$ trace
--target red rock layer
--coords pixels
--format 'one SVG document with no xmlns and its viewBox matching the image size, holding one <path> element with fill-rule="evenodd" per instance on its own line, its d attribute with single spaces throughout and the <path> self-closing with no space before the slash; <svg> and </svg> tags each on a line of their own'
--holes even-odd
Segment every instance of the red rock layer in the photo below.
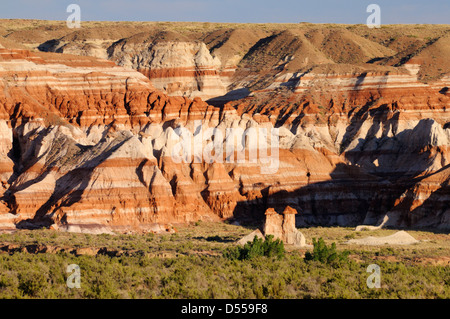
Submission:
<svg viewBox="0 0 450 319">
<path fill-rule="evenodd" d="M 400 178 L 411 181 L 422 175 L 421 187 L 425 189 L 434 183 L 432 194 L 447 190 L 430 177 L 450 162 L 447 111 L 449 96 L 440 92 L 446 80 L 428 85 L 417 85 L 386 74 L 384 83 L 377 82 L 379 74 L 334 77 L 313 79 L 310 83 L 312 88 L 303 92 L 268 90 L 218 109 L 197 98 L 170 97 L 154 89 L 147 78 L 141 74 L 98 59 L 21 51 L 5 50 L 0 61 L 0 127 L 5 137 L 1 142 L 3 159 L 0 163 L 3 188 L 3 216 L 11 226 L 11 218 L 5 211 L 11 212 L 19 226 L 27 227 L 52 224 L 99 225 L 116 229 L 151 229 L 151 225 L 194 221 L 200 219 L 217 220 L 233 217 L 262 217 L 267 207 L 274 207 L 280 214 L 288 206 L 302 212 L 303 223 L 351 225 L 362 223 L 366 218 L 366 211 L 375 220 L 390 210 L 398 210 L 407 215 L 422 205 L 418 202 L 407 203 L 397 199 L 412 186 Z M 176 163 L 171 155 L 177 128 L 186 128 L 192 133 L 197 130 L 197 120 L 205 127 L 255 129 L 279 127 L 280 135 L 278 165 L 272 174 L 263 174 L 261 168 L 268 165 L 260 158 L 254 163 L 189 161 L 185 163 Z M 442 212 L 447 215 L 448 199 L 443 198 Z M 446 225 L 446 218 L 433 221 Z M 347 83 L 355 83 L 352 90 Z"/>
<path fill-rule="evenodd" d="M 338 164 L 329 171 L 330 180 L 322 179 L 302 187 L 292 188 L 280 185 L 278 193 L 271 191 L 267 202 L 270 207 L 279 207 L 280 213 L 287 204 L 303 210 L 306 222 L 318 221 L 327 224 L 361 224 L 357 211 L 368 211 L 365 221 L 376 223 L 387 214 L 395 214 L 391 226 L 422 226 L 448 228 L 449 201 L 445 194 L 447 187 L 445 181 L 435 182 L 432 177 L 446 167 L 450 162 L 448 125 L 450 118 L 447 108 L 450 103 L 445 88 L 449 86 L 449 77 L 427 84 L 419 83 L 414 74 L 390 74 L 364 73 L 353 75 L 314 75 L 301 77 L 289 84 L 293 91 L 275 87 L 258 92 L 243 100 L 229 103 L 240 114 L 246 113 L 258 115 L 255 119 L 260 123 L 269 122 L 289 128 L 294 135 L 308 135 L 310 143 L 316 151 L 324 150 L 327 158 L 336 158 Z M 422 180 L 419 187 L 411 184 L 419 175 Z M 425 197 L 432 199 L 426 201 L 410 199 Z M 424 189 L 428 189 L 428 196 L 423 195 Z M 425 207 L 433 211 L 425 214 Z M 343 157 L 339 162 L 337 154 Z M 349 212 L 346 217 L 343 211 Z"/>
<path fill-rule="evenodd" d="M 3 184 L 12 176 L 14 163 L 6 154 L 11 151 L 13 131 L 20 145 L 20 158 L 14 158 L 22 166 L 18 177 L 10 188 L 12 194 L 9 200 L 11 208 L 20 226 L 28 227 L 30 222 L 35 224 L 66 223 L 80 225 L 99 224 L 115 228 L 132 227 L 138 229 L 155 223 L 186 222 L 202 219 L 219 219 L 204 202 L 201 210 L 183 205 L 182 190 L 178 191 L 176 200 L 169 181 L 162 174 L 153 155 L 139 140 L 130 133 L 123 135 L 121 129 L 138 131 L 149 124 L 175 119 L 183 123 L 190 120 L 219 117 L 218 110 L 198 99 L 190 100 L 185 98 L 169 97 L 155 90 L 145 77 L 134 71 L 128 71 L 109 63 L 90 58 L 72 57 L 48 54 L 35 55 L 26 51 L 3 50 L 3 59 L 0 63 L 0 74 L 3 79 L 0 97 L 2 125 L 5 138 L 2 142 L 4 160 L 0 163 Z M 81 145 L 76 142 L 83 130 L 91 131 L 97 127 L 104 127 L 89 145 Z"/>
<path fill-rule="evenodd" d="M 200 97 L 204 99 L 207 99 L 226 94 L 226 83 L 223 83 L 220 71 L 220 61 L 212 57 L 205 44 L 201 42 L 191 41 L 159 41 L 128 43 L 128 39 L 124 39 L 114 44 L 110 49 L 111 53 L 109 57 L 120 65 L 134 68 L 149 78 L 154 86 L 169 95 L 174 96 Z"/>
</svg>

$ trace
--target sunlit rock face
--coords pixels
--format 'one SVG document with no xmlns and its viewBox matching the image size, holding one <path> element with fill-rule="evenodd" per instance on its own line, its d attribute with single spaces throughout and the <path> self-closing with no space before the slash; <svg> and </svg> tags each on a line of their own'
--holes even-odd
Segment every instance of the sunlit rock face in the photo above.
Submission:
<svg viewBox="0 0 450 319">
<path fill-rule="evenodd" d="M 383 225 L 405 227 L 450 227 L 449 180 L 450 146 L 449 76 L 445 74 L 426 83 L 420 79 L 425 57 L 398 66 L 386 65 L 343 65 L 322 54 L 304 61 L 307 71 L 293 57 L 285 60 L 276 73 L 250 63 L 254 59 L 270 60 L 261 56 L 264 45 L 273 48 L 271 57 L 277 58 L 276 43 L 297 43 L 293 52 L 314 52 L 317 34 L 306 37 L 283 33 L 258 44 L 249 54 L 241 57 L 243 65 L 225 80 L 223 70 L 239 59 L 209 49 L 201 42 L 174 39 L 152 43 L 137 41 L 116 42 L 106 54 L 109 60 L 68 54 L 33 52 L 23 49 L 0 48 L 0 229 L 57 225 L 62 229 L 136 231 L 170 228 L 170 224 L 205 220 L 218 221 L 232 218 L 264 221 L 266 209 L 270 207 L 280 215 L 288 206 L 302 213 L 288 217 L 296 219 L 296 225 Z M 247 84 L 252 92 L 220 106 L 212 106 L 203 100 L 222 95 Z M 377 46 L 367 56 L 377 53 L 390 54 Z M 230 153 L 226 146 L 228 141 L 233 145 Z"/>
</svg>

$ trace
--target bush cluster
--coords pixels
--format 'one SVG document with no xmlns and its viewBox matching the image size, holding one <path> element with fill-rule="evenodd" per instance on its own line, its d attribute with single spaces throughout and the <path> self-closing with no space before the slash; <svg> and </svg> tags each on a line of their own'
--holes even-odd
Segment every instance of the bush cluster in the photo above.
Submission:
<svg viewBox="0 0 450 319">
<path fill-rule="evenodd" d="M 333 242 L 330 247 L 327 247 L 322 237 L 318 238 L 320 239 L 313 238 L 313 252 L 306 252 L 304 259 L 306 261 L 318 261 L 322 263 L 329 264 L 340 261 L 340 262 L 344 261 L 348 261 L 348 256 L 349 252 L 345 251 L 340 253 L 336 251 L 336 244 Z"/>
<path fill-rule="evenodd" d="M 255 236 L 253 241 L 249 241 L 242 247 L 235 247 L 227 249 L 224 254 L 228 259 L 247 260 L 260 256 L 271 257 L 275 257 L 279 259 L 283 258 L 285 254 L 285 250 L 283 242 L 279 239 L 274 240 L 274 235 L 266 235 L 264 240 Z"/>
</svg>

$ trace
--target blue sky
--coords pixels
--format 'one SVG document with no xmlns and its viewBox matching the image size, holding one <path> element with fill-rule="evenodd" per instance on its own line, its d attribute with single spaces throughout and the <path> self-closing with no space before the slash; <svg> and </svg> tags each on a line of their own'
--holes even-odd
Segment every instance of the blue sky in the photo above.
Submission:
<svg viewBox="0 0 450 319">
<path fill-rule="evenodd" d="M 121 21 L 192 21 L 217 22 L 282 23 L 310 22 L 315 23 L 347 23 L 351 24 L 364 23 L 370 14 L 366 12 L 367 6 L 372 3 L 380 5 L 381 11 L 381 24 L 414 23 L 450 24 L 450 0 L 322 0 L 269 0 L 168 0 L 164 1 L 146 0 L 22 0 L 0 0 L 0 18 L 15 18 L 61 20 L 66 20 L 69 15 L 66 11 L 67 6 L 72 3 L 80 5 L 82 20 Z"/>
</svg>

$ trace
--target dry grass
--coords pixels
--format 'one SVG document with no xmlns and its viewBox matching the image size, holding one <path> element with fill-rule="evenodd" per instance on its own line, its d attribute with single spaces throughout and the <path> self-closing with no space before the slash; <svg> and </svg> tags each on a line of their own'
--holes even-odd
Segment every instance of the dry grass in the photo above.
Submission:
<svg viewBox="0 0 450 319">
<path fill-rule="evenodd" d="M 76 247 L 106 247 L 135 253 L 111 257 L 106 255 L 76 255 L 65 252 L 31 254 L 26 252 L 0 253 L 0 298 L 240 298 L 450 298 L 450 276 L 448 265 L 426 262 L 425 257 L 443 258 L 449 255 L 448 234 L 419 231 L 408 231 L 418 239 L 429 241 L 406 247 L 350 247 L 342 244 L 346 237 L 385 236 L 396 230 L 382 230 L 355 232 L 352 228 L 334 227 L 317 227 L 301 229 L 309 241 L 314 237 L 323 237 L 327 244 L 337 242 L 338 249 L 350 249 L 350 261 L 331 265 L 302 260 L 305 250 L 291 249 L 283 259 L 261 257 L 246 261 L 230 260 L 222 256 L 223 251 L 244 235 L 252 231 L 252 227 L 235 226 L 223 223 L 198 223 L 178 227 L 178 233 L 159 235 L 94 235 L 62 233 L 49 230 L 25 231 L 0 235 L 0 243 L 61 245 Z M 67 277 L 66 266 L 75 263 L 81 267 L 81 289 L 67 289 L 66 284 Z M 373 262 L 381 267 L 381 289 L 370 289 L 366 286 L 367 266 Z"/>
<path fill-rule="evenodd" d="M 212 252 L 219 253 L 256 228 L 254 227 L 237 226 L 225 223 L 198 222 L 194 224 L 176 226 L 177 232 L 173 234 L 139 234 L 96 235 L 60 232 L 46 229 L 36 230 L 20 230 L 13 233 L 0 235 L 0 243 L 10 243 L 22 245 L 37 244 L 77 248 L 86 247 L 105 247 L 111 250 L 139 250 L 145 253 L 161 252 L 188 254 L 202 252 Z M 400 245 L 371 246 L 349 245 L 344 243 L 350 239 L 364 238 L 369 236 L 382 237 L 391 235 L 399 230 L 395 229 L 386 229 L 357 231 L 349 227 L 319 227 L 303 228 L 299 229 L 305 236 L 308 244 L 312 244 L 312 238 L 323 238 L 326 244 L 337 243 L 337 250 L 350 250 L 357 254 L 361 253 L 366 256 L 373 255 L 387 247 L 396 252 L 399 258 L 422 257 L 450 257 L 450 234 L 429 231 L 407 230 L 409 234 L 422 242 L 408 246 Z M 287 246 L 287 251 L 304 253 L 306 249 L 297 249 Z"/>
<path fill-rule="evenodd" d="M 229 63 L 239 65 L 236 77 L 248 75 L 248 71 L 258 76 L 257 82 L 269 73 L 305 71 L 315 67 L 325 67 L 327 72 L 336 73 L 359 69 L 392 71 L 393 67 L 401 67 L 412 58 L 418 58 L 423 65 L 419 73 L 419 79 L 425 82 L 435 80 L 450 72 L 450 65 L 447 61 L 450 25 L 384 25 L 378 29 L 370 29 L 364 25 L 298 23 L 294 24 L 272 23 L 265 24 L 243 23 L 175 22 L 160 22 L 156 21 L 140 22 L 83 21 L 81 29 L 68 29 L 64 21 L 28 20 L 15 19 L 9 20 L 2 19 L 0 23 L 0 35 L 8 40 L 7 46 L 12 47 L 21 45 L 33 50 L 50 40 L 60 41 L 59 47 L 66 44 L 81 55 L 97 54 L 86 49 L 86 44 L 91 44 L 105 52 L 114 42 L 121 40 L 125 43 L 146 42 L 161 40 L 161 34 L 165 34 L 163 41 L 178 39 L 184 41 L 203 41 L 214 55 L 220 58 L 223 66 Z M 249 86 L 256 90 L 260 89 L 256 82 Z M 286 64 L 285 58 L 297 57 Z"/>
</svg>

